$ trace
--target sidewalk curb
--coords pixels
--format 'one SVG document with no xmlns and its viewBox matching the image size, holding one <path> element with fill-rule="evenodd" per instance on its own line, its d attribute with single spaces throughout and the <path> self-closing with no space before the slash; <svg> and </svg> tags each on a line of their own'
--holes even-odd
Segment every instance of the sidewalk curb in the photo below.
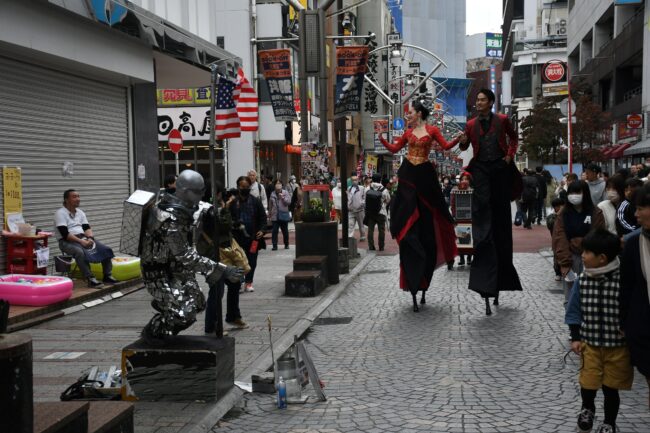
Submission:
<svg viewBox="0 0 650 433">
<path fill-rule="evenodd" d="M 274 353 L 283 354 L 294 342 L 294 336 L 301 336 L 311 325 L 343 292 L 357 277 L 375 257 L 376 253 L 368 253 L 347 275 L 343 276 L 338 284 L 332 286 L 333 290 L 314 305 L 285 332 L 274 344 Z M 244 396 L 245 392 L 235 385 L 229 392 L 203 414 L 199 420 L 183 428 L 179 433 L 208 433 L 226 413 Z M 239 381 L 250 382 L 251 375 L 264 372 L 273 365 L 270 348 L 265 351 L 234 380 Z"/>
</svg>

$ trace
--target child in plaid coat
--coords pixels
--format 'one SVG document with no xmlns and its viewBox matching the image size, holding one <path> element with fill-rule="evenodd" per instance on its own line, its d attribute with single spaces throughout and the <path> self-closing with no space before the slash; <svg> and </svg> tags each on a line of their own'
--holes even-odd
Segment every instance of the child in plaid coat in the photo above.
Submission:
<svg viewBox="0 0 650 433">
<path fill-rule="evenodd" d="M 633 371 L 626 342 L 620 330 L 620 264 L 618 256 L 620 249 L 620 240 L 605 229 L 598 229 L 585 236 L 582 243 L 584 271 L 576 281 L 571 291 L 564 322 L 569 325 L 572 340 L 571 349 L 582 357 L 582 364 L 579 381 L 581 387 L 582 407 L 578 417 L 578 431 L 587 432 L 592 430 L 595 414 L 595 399 L 598 389 L 602 388 L 604 396 L 604 420 L 597 430 L 598 433 L 616 433 L 616 420 L 620 403 L 618 391 L 630 389 L 633 381 Z"/>
</svg>

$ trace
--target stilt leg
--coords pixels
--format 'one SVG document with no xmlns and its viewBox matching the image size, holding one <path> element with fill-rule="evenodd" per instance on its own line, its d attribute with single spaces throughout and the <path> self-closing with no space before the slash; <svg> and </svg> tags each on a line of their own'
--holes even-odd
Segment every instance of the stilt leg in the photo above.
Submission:
<svg viewBox="0 0 650 433">
<path fill-rule="evenodd" d="M 493 304 L 494 306 L 498 306 L 499 304 L 499 294 L 498 292 L 494 299 Z"/>
<path fill-rule="evenodd" d="M 418 313 L 419 309 L 417 301 L 417 292 L 413 292 L 412 290 L 411 295 L 412 293 L 413 305 L 413 311 Z"/>
<path fill-rule="evenodd" d="M 487 296 L 485 299 L 486 315 L 491 315 L 492 313 L 490 305 L 489 299 Z"/>
<path fill-rule="evenodd" d="M 426 304 L 426 300 L 425 297 L 426 291 L 422 291 L 421 299 L 420 300 L 420 304 Z"/>
</svg>

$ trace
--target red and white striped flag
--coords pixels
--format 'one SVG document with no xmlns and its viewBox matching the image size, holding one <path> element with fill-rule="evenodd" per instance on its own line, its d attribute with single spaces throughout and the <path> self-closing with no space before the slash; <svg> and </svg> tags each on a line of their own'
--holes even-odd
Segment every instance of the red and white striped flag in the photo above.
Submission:
<svg viewBox="0 0 650 433">
<path fill-rule="evenodd" d="M 215 126 L 216 124 L 215 132 L 216 138 L 220 140 L 231 138 L 236 138 L 241 136 L 241 131 L 240 122 L 233 97 L 235 84 L 225 79 L 220 79 L 218 85 L 215 111 L 216 119 Z"/>
<path fill-rule="evenodd" d="M 258 98 L 253 87 L 244 75 L 242 68 L 238 69 L 236 86 L 233 95 L 234 100 L 236 105 L 236 109 L 241 123 L 241 130 L 254 132 L 258 130 L 259 122 L 258 115 Z"/>
</svg>

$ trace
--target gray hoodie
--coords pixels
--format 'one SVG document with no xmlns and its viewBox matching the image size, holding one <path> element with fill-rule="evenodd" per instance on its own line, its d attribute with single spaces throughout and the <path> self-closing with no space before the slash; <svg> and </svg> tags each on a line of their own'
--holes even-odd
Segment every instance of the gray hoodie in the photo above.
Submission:
<svg viewBox="0 0 650 433">
<path fill-rule="evenodd" d="M 602 179 L 598 179 L 596 180 L 587 182 L 590 190 L 590 193 L 594 206 L 597 206 L 601 202 L 607 199 L 606 194 L 606 182 Z"/>
</svg>

